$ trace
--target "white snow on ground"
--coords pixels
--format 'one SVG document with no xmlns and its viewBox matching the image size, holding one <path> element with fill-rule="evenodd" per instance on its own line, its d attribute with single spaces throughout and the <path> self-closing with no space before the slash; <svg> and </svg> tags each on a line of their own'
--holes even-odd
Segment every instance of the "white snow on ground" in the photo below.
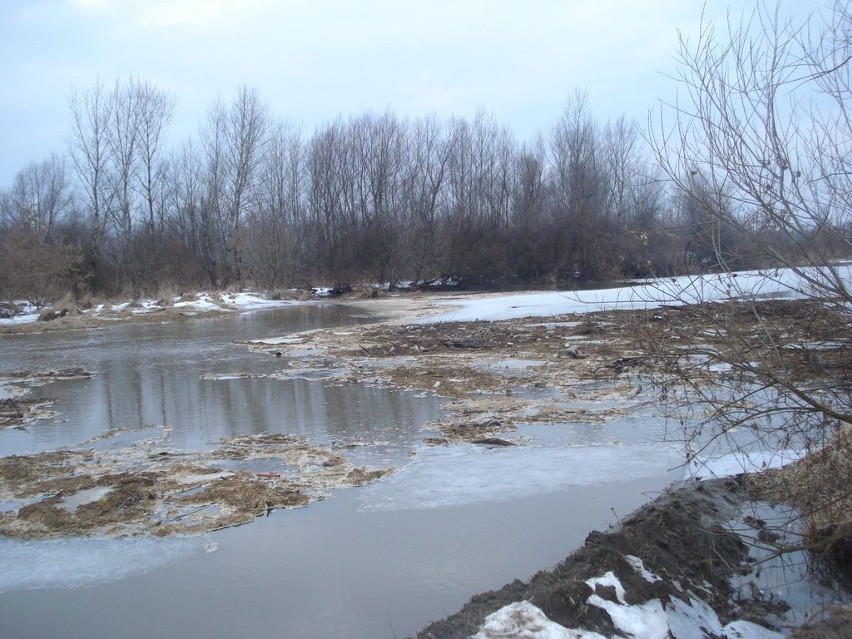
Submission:
<svg viewBox="0 0 852 639">
<path fill-rule="evenodd" d="M 685 470 L 685 478 L 706 479 L 729 477 L 748 472 L 758 472 L 768 469 L 777 469 L 799 460 L 805 455 L 805 451 L 787 450 L 772 450 L 768 451 L 735 451 L 721 456 L 704 458 L 700 457 L 693 458 Z"/>
<path fill-rule="evenodd" d="M 224 293 L 220 296 L 224 303 L 241 311 L 245 311 L 268 308 L 274 308 L 299 303 L 294 301 L 274 300 L 270 300 L 257 293 L 247 292 L 242 292 L 233 294 Z"/>
<path fill-rule="evenodd" d="M 445 313 L 424 319 L 426 323 L 455 321 L 502 320 L 529 317 L 544 317 L 572 313 L 584 313 L 607 310 L 652 309 L 670 305 L 740 299 L 801 298 L 811 293 L 811 287 L 803 278 L 790 269 L 765 270 L 645 280 L 640 285 L 609 289 L 565 292 L 540 292 L 509 295 L 486 295 L 448 301 L 456 308 Z M 838 275 L 847 283 L 852 282 L 852 265 L 837 266 Z M 809 276 L 816 277 L 819 270 L 813 268 L 804 270 Z"/>
<path fill-rule="evenodd" d="M 607 289 L 569 292 L 541 292 L 517 294 L 475 295 L 463 300 L 455 299 L 444 302 L 457 308 L 420 321 L 427 323 L 449 321 L 498 320 L 528 317 L 545 317 L 569 313 L 582 313 L 602 310 L 659 308 L 659 306 L 736 299 L 801 298 L 812 293 L 812 287 L 802 276 L 789 269 L 767 270 L 642 280 L 638 285 Z M 257 293 L 246 292 L 213 294 L 202 292 L 193 300 L 175 300 L 174 308 L 197 312 L 237 310 L 244 311 L 289 305 L 300 302 L 269 300 Z M 0 319 L 0 326 L 36 321 L 39 315 L 31 311 L 10 319 Z M 144 314 L 161 309 L 154 300 L 139 300 L 134 306 L 133 313 Z M 834 266 L 843 282 L 852 283 L 852 264 Z M 801 271 L 816 280 L 825 280 L 820 268 L 810 267 Z M 118 312 L 132 306 L 130 301 L 112 305 L 111 311 Z M 329 296 L 331 289 L 314 289 L 318 297 Z M 104 309 L 100 307 L 91 311 L 93 315 L 99 316 Z"/>
<path fill-rule="evenodd" d="M 0 539 L 0 593 L 32 589 L 86 587 L 120 580 L 131 575 L 144 574 L 175 563 L 189 556 L 215 550 L 215 543 L 208 535 L 159 539 L 150 537 L 130 538 L 73 538 L 32 541 Z"/>
<path fill-rule="evenodd" d="M 593 632 L 568 629 L 548 619 L 540 609 L 527 601 L 522 601 L 511 604 L 487 616 L 485 622 L 471 639 L 505 639 L 509 638 L 528 639 L 606 639 L 603 635 Z"/>
<path fill-rule="evenodd" d="M 242 312 L 261 309 L 278 308 L 305 302 L 289 300 L 268 300 L 262 294 L 249 292 L 213 294 L 206 292 L 200 292 L 192 299 L 176 298 L 171 305 L 176 309 L 187 312 L 220 312 L 237 311 Z M 106 316 L 111 313 L 119 313 L 129 309 L 133 315 L 145 315 L 165 310 L 163 306 L 153 299 L 141 299 L 133 302 L 127 301 L 106 306 L 101 304 L 86 312 L 90 316 L 105 320 L 123 319 Z M 30 307 L 20 314 L 14 317 L 0 320 L 0 326 L 6 326 L 36 322 L 40 314 Z"/>
<path fill-rule="evenodd" d="M 689 604 L 674 597 L 665 605 L 658 598 L 634 605 L 627 605 L 625 589 L 616 575 L 610 571 L 600 577 L 589 579 L 586 583 L 595 591 L 597 586 L 614 588 L 616 601 L 605 599 L 595 592 L 587 598 L 586 604 L 598 607 L 607 612 L 614 626 L 628 637 L 635 639 L 704 639 L 709 634 L 735 639 L 781 639 L 783 635 L 751 622 L 736 620 L 723 627 L 712 608 L 692 593 L 687 593 Z M 599 639 L 602 635 L 583 629 L 568 629 L 548 619 L 542 611 L 528 601 L 520 601 L 509 605 L 488 616 L 473 639 L 494 639 L 512 637 L 535 639 Z M 630 557 L 630 564 L 648 580 L 661 579 L 647 570 L 638 558 Z"/>
<path fill-rule="evenodd" d="M 199 312 L 216 311 L 221 311 L 225 310 L 221 305 L 213 301 L 207 292 L 197 293 L 195 300 L 184 300 L 174 302 L 173 307 L 176 308 Z"/>
<path fill-rule="evenodd" d="M 658 581 L 662 581 L 662 579 L 645 568 L 644 564 L 640 558 L 633 555 L 625 555 L 625 558 L 628 562 L 644 579 L 650 583 L 653 583 Z"/>
<path fill-rule="evenodd" d="M 0 326 L 6 326 L 29 323 L 37 321 L 40 313 L 27 313 L 25 314 L 20 314 L 10 318 L 4 318 L 0 319 Z"/>
</svg>

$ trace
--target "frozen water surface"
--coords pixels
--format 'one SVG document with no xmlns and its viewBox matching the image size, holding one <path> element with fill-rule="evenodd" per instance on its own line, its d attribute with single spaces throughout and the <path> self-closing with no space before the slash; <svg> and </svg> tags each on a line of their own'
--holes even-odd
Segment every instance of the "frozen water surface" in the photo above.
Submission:
<svg viewBox="0 0 852 639">
<path fill-rule="evenodd" d="M 213 542 L 209 535 L 191 537 L 115 539 L 109 538 L 83 538 L 28 541 L 0 539 L 0 594 L 15 591 L 48 588 L 69 588 L 90 587 L 120 580 L 130 576 L 152 572 L 208 550 Z M 7 618 L 8 613 L 0 602 L 1 618 Z M 0 630 L 5 622 L 0 621 Z"/>
<path fill-rule="evenodd" d="M 678 477 L 679 473 L 673 470 L 683 461 L 678 448 L 655 441 L 653 425 L 641 433 L 631 418 L 603 424 L 584 424 L 522 425 L 517 432 L 505 433 L 506 437 L 521 437 L 529 442 L 522 446 L 488 446 L 473 444 L 460 444 L 449 446 L 418 446 L 415 456 L 391 475 L 362 489 L 361 497 L 363 510 L 402 510 L 439 508 L 486 502 L 510 501 L 536 495 L 557 492 L 569 488 L 631 481 L 643 478 Z"/>
<path fill-rule="evenodd" d="M 493 320 L 530 317 L 543 317 L 571 313 L 585 313 L 604 310 L 637 309 L 652 309 L 667 305 L 716 301 L 747 299 L 801 298 L 809 293 L 810 284 L 790 269 L 772 269 L 763 271 L 749 271 L 668 278 L 641 281 L 634 286 L 596 290 L 528 293 L 451 301 L 455 309 L 423 321 L 430 322 Z M 852 282 L 852 265 L 843 264 L 836 267 L 839 277 L 847 282 Z M 825 280 L 814 268 L 801 269 L 816 280 Z"/>
</svg>

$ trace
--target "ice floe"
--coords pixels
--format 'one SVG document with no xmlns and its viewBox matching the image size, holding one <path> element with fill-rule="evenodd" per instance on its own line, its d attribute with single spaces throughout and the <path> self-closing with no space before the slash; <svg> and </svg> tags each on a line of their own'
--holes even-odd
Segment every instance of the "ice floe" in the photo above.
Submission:
<svg viewBox="0 0 852 639">
<path fill-rule="evenodd" d="M 735 451 L 724 455 L 711 457 L 697 457 L 691 460 L 685 471 L 686 478 L 705 479 L 729 477 L 744 473 L 752 473 L 782 467 L 799 460 L 805 455 L 805 451 L 786 450 L 754 451 Z"/>
<path fill-rule="evenodd" d="M 524 446 L 491 448 L 470 444 L 445 447 L 421 447 L 411 462 L 380 481 L 361 489 L 361 509 L 369 511 L 418 510 L 506 500 L 554 492 L 572 486 L 583 486 L 665 474 L 672 465 L 674 450 L 655 444 L 627 446 L 603 445 L 553 447 Z"/>
<path fill-rule="evenodd" d="M 164 539 L 149 537 L 127 538 L 67 538 L 33 541 L 23 541 L 12 539 L 0 539 L 0 593 L 30 589 L 88 587 L 119 580 L 132 575 L 149 573 L 194 555 L 209 552 L 213 542 L 208 535 L 178 536 Z"/>
</svg>

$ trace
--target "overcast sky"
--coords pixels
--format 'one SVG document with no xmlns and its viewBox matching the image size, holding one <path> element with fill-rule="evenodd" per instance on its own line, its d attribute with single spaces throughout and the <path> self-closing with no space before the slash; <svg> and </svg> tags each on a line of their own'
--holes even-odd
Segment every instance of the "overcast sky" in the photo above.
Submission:
<svg viewBox="0 0 852 639">
<path fill-rule="evenodd" d="M 643 123 L 660 98 L 670 98 L 675 88 L 666 75 L 673 73 L 678 31 L 694 33 L 701 14 L 702 0 L 419 0 L 115 0 L 0 0 L 0 188 L 7 188 L 18 169 L 65 149 L 69 120 L 68 97 L 73 89 L 86 90 L 100 80 L 109 85 L 134 75 L 175 96 L 177 107 L 170 138 L 176 142 L 195 133 L 210 103 L 219 95 L 229 101 L 241 84 L 258 89 L 274 115 L 301 123 L 306 133 L 336 117 L 389 109 L 402 116 L 428 114 L 470 116 L 481 106 L 492 112 L 522 140 L 554 125 L 568 97 L 578 88 L 587 90 L 594 113 L 603 121 L 624 114 Z M 752 2 L 744 0 L 707 0 L 706 13 L 723 19 L 728 9 L 737 15 Z"/>
</svg>

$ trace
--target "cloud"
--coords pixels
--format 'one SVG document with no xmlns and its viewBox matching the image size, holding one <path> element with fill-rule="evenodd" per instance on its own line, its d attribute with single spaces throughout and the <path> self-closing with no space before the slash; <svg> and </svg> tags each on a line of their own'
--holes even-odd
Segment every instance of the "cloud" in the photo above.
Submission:
<svg viewBox="0 0 852 639">
<path fill-rule="evenodd" d="M 276 4 L 271 0 L 241 0 L 237 2 L 230 0 L 170 0 L 145 4 L 139 17 L 139 24 L 144 27 L 166 29 L 178 27 L 208 28 L 227 25 L 244 16 L 252 16 L 263 10 Z M 107 0 L 82 0 L 86 2 L 99 2 Z"/>
<path fill-rule="evenodd" d="M 207 29 L 233 25 L 235 21 L 250 18 L 258 19 L 264 10 L 290 3 L 277 2 L 272 0 L 162 0 L 65 0 L 73 10 L 89 14 L 107 14 L 128 24 L 154 30 L 166 30 L 183 27 L 198 29 Z"/>
<path fill-rule="evenodd" d="M 88 11 L 97 11 L 108 7 L 111 5 L 116 5 L 115 0 L 67 0 L 72 7 Z"/>
</svg>

